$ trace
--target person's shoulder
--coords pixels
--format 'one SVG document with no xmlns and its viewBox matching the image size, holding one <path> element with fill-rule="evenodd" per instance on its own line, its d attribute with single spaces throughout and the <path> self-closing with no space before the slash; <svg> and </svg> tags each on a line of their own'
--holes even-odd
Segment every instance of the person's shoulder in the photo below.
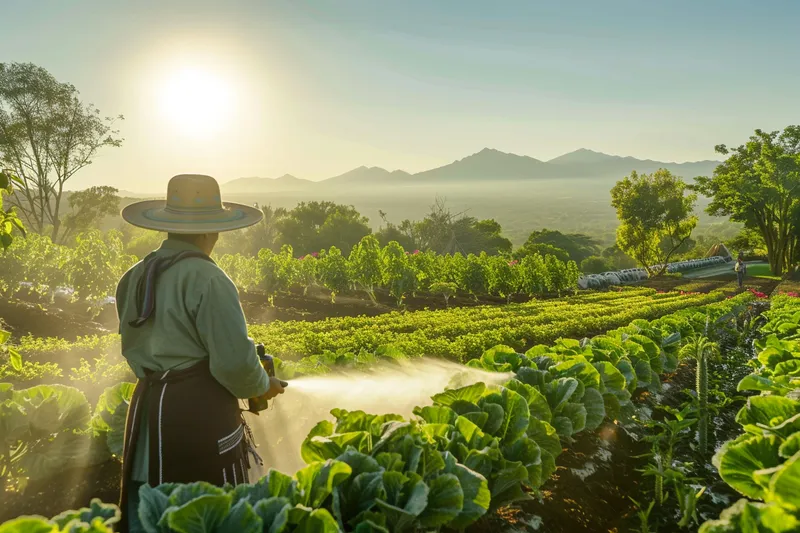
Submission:
<svg viewBox="0 0 800 533">
<path fill-rule="evenodd" d="M 128 269 L 121 277 L 118 286 L 126 282 L 134 272 L 140 269 L 144 261 L 143 259 L 137 262 Z"/>
<path fill-rule="evenodd" d="M 227 277 L 224 271 L 212 260 L 201 257 L 188 257 L 180 261 L 185 269 L 192 272 L 199 280 L 208 280 L 222 276 Z"/>
</svg>

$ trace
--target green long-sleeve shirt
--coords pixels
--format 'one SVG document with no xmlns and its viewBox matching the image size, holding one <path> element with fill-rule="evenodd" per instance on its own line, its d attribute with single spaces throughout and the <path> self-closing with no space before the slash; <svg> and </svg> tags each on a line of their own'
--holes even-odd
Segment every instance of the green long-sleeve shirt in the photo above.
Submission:
<svg viewBox="0 0 800 533">
<path fill-rule="evenodd" d="M 127 324 L 138 317 L 136 294 L 137 283 L 143 273 L 143 263 L 139 262 L 131 268 L 130 274 L 123 277 L 116 291 L 117 310 L 120 321 L 122 354 L 138 378 L 144 378 L 144 368 L 156 371 L 186 368 L 204 359 L 208 359 L 212 376 L 237 398 L 243 399 L 263 395 L 269 388 L 269 378 L 259 361 L 253 340 L 248 337 L 246 323 L 235 286 L 225 273 L 215 264 L 199 258 L 189 258 L 177 263 L 161 274 L 157 284 L 155 312 L 145 324 L 136 329 Z M 147 428 L 146 410 L 141 410 L 140 434 L 134 459 L 132 479 L 147 483 L 149 439 Z M 161 256 L 174 254 L 184 250 L 200 251 L 195 246 L 181 241 L 166 239 L 154 253 Z"/>
</svg>

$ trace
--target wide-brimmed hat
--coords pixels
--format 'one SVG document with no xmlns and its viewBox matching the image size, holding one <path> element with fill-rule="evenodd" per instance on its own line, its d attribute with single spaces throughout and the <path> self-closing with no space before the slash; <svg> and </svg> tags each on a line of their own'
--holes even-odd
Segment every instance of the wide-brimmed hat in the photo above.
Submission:
<svg viewBox="0 0 800 533">
<path fill-rule="evenodd" d="M 219 185 L 213 177 L 204 175 L 182 174 L 173 177 L 169 182 L 166 200 L 153 200 L 136 202 L 125 207 L 121 213 L 123 219 L 133 225 L 148 229 L 174 233 L 191 234 L 214 233 L 235 230 L 256 224 L 264 217 L 260 209 L 240 204 L 221 201 Z"/>
</svg>

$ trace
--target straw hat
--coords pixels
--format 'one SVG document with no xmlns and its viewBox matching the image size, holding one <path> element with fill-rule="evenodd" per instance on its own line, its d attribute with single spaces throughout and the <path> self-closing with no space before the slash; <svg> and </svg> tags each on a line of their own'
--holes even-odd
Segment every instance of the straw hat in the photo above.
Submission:
<svg viewBox="0 0 800 533">
<path fill-rule="evenodd" d="M 124 220 L 138 227 L 167 232 L 187 234 L 197 234 L 223 232 L 242 228 L 256 224 L 262 219 L 263 215 L 259 209 L 236 203 L 222 202 L 218 183 L 213 177 L 204 175 L 182 174 L 173 177 L 169 182 L 166 200 L 141 201 L 126 206 L 121 213 Z"/>
</svg>

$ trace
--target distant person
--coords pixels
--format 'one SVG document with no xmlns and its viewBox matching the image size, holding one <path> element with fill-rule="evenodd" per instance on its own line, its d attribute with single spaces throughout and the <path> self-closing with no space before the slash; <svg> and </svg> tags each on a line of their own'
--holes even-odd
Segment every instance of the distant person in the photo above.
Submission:
<svg viewBox="0 0 800 533">
<path fill-rule="evenodd" d="M 735 264 L 734 269 L 737 275 L 738 285 L 739 289 L 743 289 L 743 284 L 747 269 L 746 264 L 743 259 L 743 255 L 740 253 Z"/>
<path fill-rule="evenodd" d="M 169 233 L 166 241 L 123 275 L 116 292 L 123 355 L 138 379 L 129 408 L 124 437 L 123 468 L 120 506 L 122 510 L 121 531 L 131 533 L 144 531 L 138 518 L 139 488 L 144 484 L 205 481 L 220 486 L 229 483 L 234 485 L 248 481 L 249 452 L 257 459 L 238 400 L 262 396 L 272 398 L 285 391 L 280 381 L 269 376 L 261 365 L 253 341 L 248 337 L 246 323 L 235 285 L 209 257 L 220 233 L 257 224 L 263 216 L 260 210 L 247 206 L 221 202 L 219 187 L 213 177 L 201 175 L 177 175 L 168 183 L 167 200 L 137 202 L 124 208 L 121 216 L 132 225 Z"/>
</svg>

